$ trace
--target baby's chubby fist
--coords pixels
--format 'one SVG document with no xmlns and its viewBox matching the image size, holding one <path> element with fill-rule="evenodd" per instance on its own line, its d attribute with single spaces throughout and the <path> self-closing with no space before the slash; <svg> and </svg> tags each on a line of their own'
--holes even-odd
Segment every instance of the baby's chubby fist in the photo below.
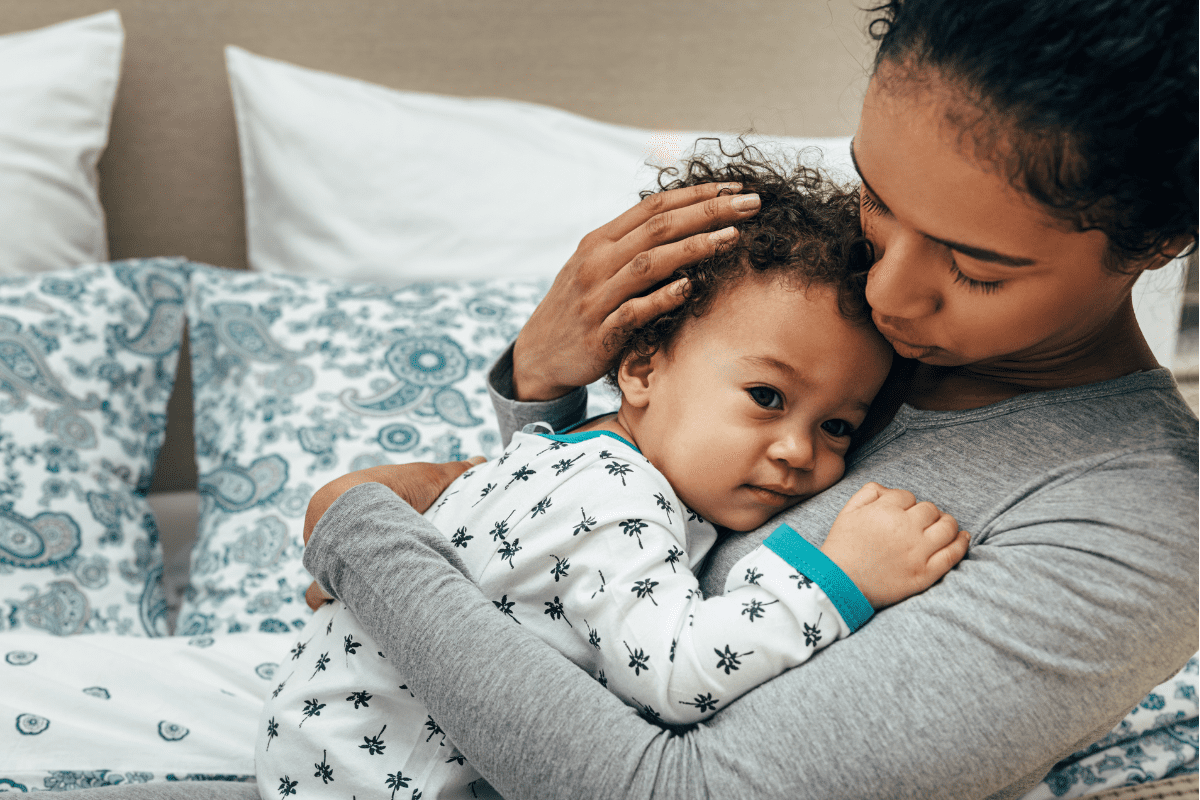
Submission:
<svg viewBox="0 0 1200 800">
<path fill-rule="evenodd" d="M 959 529 L 957 521 L 930 502 L 918 502 L 912 492 L 887 488 L 871 481 L 851 497 L 834 522 L 821 549 L 852 580 L 875 609 L 883 608 L 925 590 L 944 575 L 966 555 L 970 534 Z"/>
</svg>

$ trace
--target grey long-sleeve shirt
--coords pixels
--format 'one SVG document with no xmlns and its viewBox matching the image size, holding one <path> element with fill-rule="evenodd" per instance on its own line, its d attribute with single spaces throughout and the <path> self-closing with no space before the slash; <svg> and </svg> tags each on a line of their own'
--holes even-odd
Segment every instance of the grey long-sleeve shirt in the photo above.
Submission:
<svg viewBox="0 0 1200 800">
<path fill-rule="evenodd" d="M 1029 394 L 969 412 L 926 412 L 904 406 L 889 426 L 852 456 L 842 482 L 754 532 L 731 535 L 718 545 L 701 579 L 705 591 L 718 593 L 731 566 L 784 520 L 817 545 L 850 495 L 868 480 L 907 489 L 951 514 L 974 536 L 968 557 L 932 589 L 881 612 L 854 636 L 752 691 L 704 724 L 679 731 L 666 731 L 643 720 L 555 651 L 503 617 L 465 576 L 447 540 L 380 484 L 359 485 L 342 496 L 321 519 L 307 548 L 306 564 L 320 582 L 351 607 L 460 749 L 506 798 L 658 797 L 921 798 L 1015 797 L 1030 787 L 1058 760 L 1104 734 L 1155 685 L 1175 672 L 1197 648 L 1197 425 L 1164 369 L 1073 389 Z M 560 424 L 583 413 L 577 392 L 551 405 L 497 401 L 505 432 L 540 417 Z M 505 389 L 505 362 L 493 372 L 493 388 Z"/>
</svg>

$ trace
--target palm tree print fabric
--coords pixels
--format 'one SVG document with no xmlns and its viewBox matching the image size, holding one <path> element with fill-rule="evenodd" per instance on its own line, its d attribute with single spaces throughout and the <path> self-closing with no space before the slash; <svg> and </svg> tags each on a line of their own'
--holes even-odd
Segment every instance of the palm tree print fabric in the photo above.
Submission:
<svg viewBox="0 0 1200 800">
<path fill-rule="evenodd" d="M 0 279 L 0 631 L 40 632 L 45 634 L 110 633 L 158 637 L 167 634 L 167 608 L 161 584 L 162 555 L 153 514 L 145 499 L 165 430 L 167 402 L 173 387 L 181 340 L 189 267 L 182 259 L 143 259 Z"/>
<path fill-rule="evenodd" d="M 519 624 L 536 633 L 649 719 L 670 724 L 690 724 L 710 717 L 749 689 L 794 666 L 851 631 L 822 589 L 763 546 L 735 565 L 722 597 L 702 599 L 694 572 L 717 537 L 715 529 L 680 502 L 666 479 L 632 446 L 617 437 L 597 433 L 554 436 L 517 433 L 503 456 L 468 471 L 452 484 L 426 514 L 459 550 L 470 573 L 498 610 L 497 624 Z M 326 604 L 283 658 L 280 683 L 268 698 L 259 727 L 257 769 L 264 795 L 366 794 L 378 792 L 399 771 L 423 797 L 481 797 L 480 777 L 464 762 L 421 704 L 403 686 L 405 682 L 341 602 Z"/>
<path fill-rule="evenodd" d="M 295 633 L 311 617 L 302 597 L 310 580 L 301 563 L 301 531 L 308 500 L 317 488 L 347 472 L 388 463 L 458 460 L 476 454 L 495 456 L 501 447 L 485 385 L 485 370 L 519 330 L 546 289 L 542 281 L 492 281 L 416 284 L 400 289 L 195 266 L 188 307 L 200 500 L 199 530 L 192 555 L 190 581 L 178 618 L 177 632 L 189 636 L 248 631 Z"/>
</svg>

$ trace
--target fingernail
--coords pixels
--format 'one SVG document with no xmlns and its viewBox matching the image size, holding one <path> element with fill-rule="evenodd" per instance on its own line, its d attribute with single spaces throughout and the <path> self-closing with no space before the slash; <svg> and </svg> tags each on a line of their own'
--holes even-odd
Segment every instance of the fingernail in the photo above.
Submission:
<svg viewBox="0 0 1200 800">
<path fill-rule="evenodd" d="M 710 234 L 709 238 L 711 244 L 716 245 L 729 241 L 736 237 L 737 233 L 735 227 L 726 227 Z"/>
<path fill-rule="evenodd" d="M 724 183 L 718 184 L 718 189 L 719 193 L 735 193 L 740 191 L 742 187 L 742 184 L 733 182 Z"/>
<path fill-rule="evenodd" d="M 761 200 L 757 194 L 749 194 L 745 195 L 740 195 L 732 200 L 731 204 L 734 209 L 741 211 L 756 209 L 761 206 Z"/>
<path fill-rule="evenodd" d="M 484 463 L 487 459 L 482 455 L 472 457 L 467 460 L 469 464 L 478 465 Z"/>
<path fill-rule="evenodd" d="M 681 278 L 674 283 L 672 287 L 672 294 L 676 296 L 685 296 L 690 281 L 686 278 Z"/>
</svg>

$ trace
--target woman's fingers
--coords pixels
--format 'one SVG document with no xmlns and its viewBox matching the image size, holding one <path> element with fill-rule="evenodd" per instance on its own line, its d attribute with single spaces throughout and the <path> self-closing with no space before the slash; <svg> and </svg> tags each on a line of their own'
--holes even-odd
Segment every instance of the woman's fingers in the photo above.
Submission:
<svg viewBox="0 0 1200 800">
<path fill-rule="evenodd" d="M 307 606 L 315 612 L 325 603 L 334 599 L 324 591 L 317 582 L 313 581 L 306 590 L 305 595 L 305 601 Z"/>
<path fill-rule="evenodd" d="M 719 229 L 753 215 L 762 204 L 757 194 L 740 194 L 724 188 L 730 184 L 703 184 L 697 186 L 650 195 L 627 213 L 632 215 L 628 220 L 618 219 L 625 222 L 642 220 L 616 239 L 625 249 L 623 254 L 629 258 L 642 251 L 696 234 Z"/>
<path fill-rule="evenodd" d="M 739 188 L 737 184 L 706 184 L 656 194 L 585 237 L 519 335 L 513 351 L 513 393 L 517 400 L 532 401 L 551 400 L 602 377 L 610 365 L 617 335 L 679 304 L 683 298 L 669 290 L 656 296 L 645 294 L 681 267 L 700 261 L 728 244 L 737 233 L 728 226 L 755 214 L 760 204 L 757 196 L 721 194 Z"/>
<path fill-rule="evenodd" d="M 612 242 L 620 241 L 658 215 L 668 213 L 675 210 L 695 206 L 722 197 L 733 198 L 741 189 L 741 183 L 707 183 L 651 194 L 610 222 L 599 228 L 591 236 L 602 237 Z M 719 216 L 722 206 L 718 204 L 706 207 L 704 213 Z M 710 229 L 729 222 L 710 224 Z M 703 228 L 698 228 L 688 233 L 700 232 Z"/>
<path fill-rule="evenodd" d="M 373 478 L 392 490 L 418 512 L 423 514 L 452 482 L 461 474 L 482 461 L 482 457 L 476 456 L 469 460 L 439 463 L 416 462 L 400 465 L 393 465 L 376 468 L 379 472 Z"/>
<path fill-rule="evenodd" d="M 606 343 L 605 349 L 609 350 L 608 343 L 621 340 L 626 333 L 643 325 L 682 304 L 686 298 L 687 279 L 679 279 L 643 297 L 639 297 L 628 300 L 615 310 L 604 323 L 600 331 Z"/>
<path fill-rule="evenodd" d="M 738 232 L 735 227 L 725 227 L 713 232 L 699 234 L 637 253 L 627 265 L 609 280 L 604 287 L 605 303 L 619 309 L 620 304 L 669 278 L 679 269 L 709 258 L 722 249 L 731 245 L 737 240 Z"/>
<path fill-rule="evenodd" d="M 666 279 L 677 269 L 708 258 L 735 239 L 737 234 L 732 225 L 757 213 L 762 203 L 756 194 L 722 196 L 655 214 L 620 240 L 614 252 L 617 258 L 625 260 L 625 267 L 613 276 L 613 287 L 617 294 L 627 297 L 640 293 Z M 666 195 L 655 195 L 645 201 Z"/>
<path fill-rule="evenodd" d="M 398 465 L 382 465 L 361 470 L 341 476 L 317 490 L 310 499 L 303 529 L 303 541 L 306 545 L 317 523 L 328 509 L 342 494 L 360 484 L 374 482 L 386 486 L 403 499 L 419 513 L 423 513 L 459 475 L 484 461 L 483 456 L 476 456 L 467 460 L 435 464 L 422 462 L 415 462 Z"/>
</svg>

